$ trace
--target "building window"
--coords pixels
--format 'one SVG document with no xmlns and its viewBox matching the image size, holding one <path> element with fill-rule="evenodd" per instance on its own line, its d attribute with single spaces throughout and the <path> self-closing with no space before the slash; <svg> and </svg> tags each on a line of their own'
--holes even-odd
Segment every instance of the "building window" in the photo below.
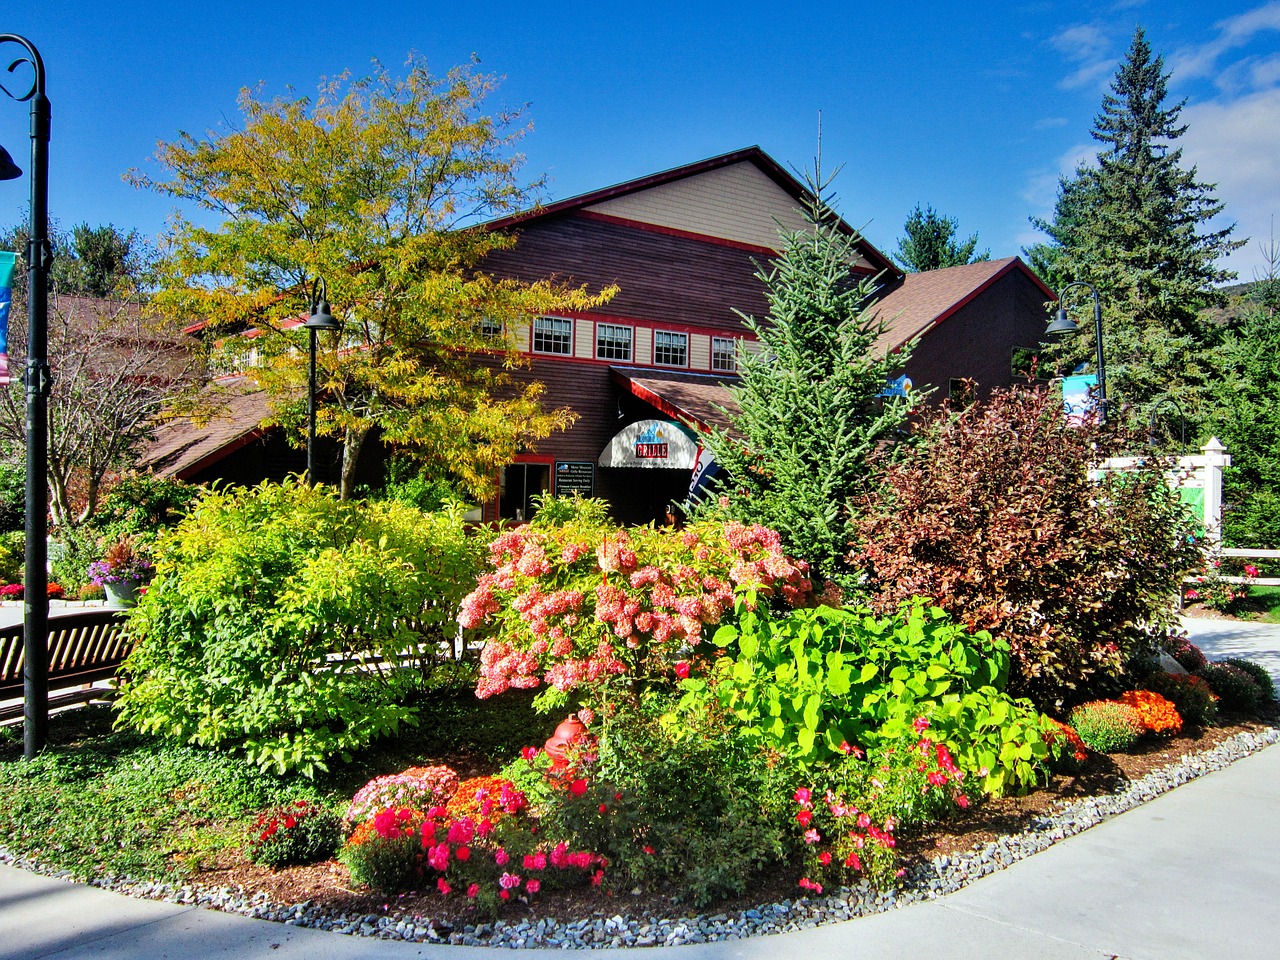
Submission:
<svg viewBox="0 0 1280 960">
<path fill-rule="evenodd" d="M 517 463 L 504 467 L 500 476 L 499 499 L 499 515 L 501 519 L 522 523 L 532 518 L 537 508 L 537 498 L 549 491 L 551 468 L 545 464 L 529 464 Z"/>
<path fill-rule="evenodd" d="M 633 332 L 632 327 L 599 323 L 596 327 L 597 338 L 596 353 L 598 359 L 629 362 L 632 358 L 632 348 Z"/>
<path fill-rule="evenodd" d="M 504 326 L 501 320 L 486 316 L 481 318 L 479 328 L 482 336 L 493 338 L 501 338 L 504 333 Z"/>
<path fill-rule="evenodd" d="M 733 373 L 737 371 L 736 355 L 737 351 L 737 340 L 730 338 L 712 337 L 711 364 L 713 370 Z"/>
<path fill-rule="evenodd" d="M 687 367 L 688 347 L 688 334 L 665 331 L 655 331 L 654 338 L 654 363 L 659 365 Z"/>
<path fill-rule="evenodd" d="M 948 398 L 954 408 L 963 408 L 971 405 L 977 400 L 975 380 L 966 378 L 953 378 L 949 380 Z"/>
<path fill-rule="evenodd" d="M 533 351 L 539 353 L 566 355 L 572 355 L 572 320 L 562 318 L 536 317 L 533 326 Z"/>
</svg>

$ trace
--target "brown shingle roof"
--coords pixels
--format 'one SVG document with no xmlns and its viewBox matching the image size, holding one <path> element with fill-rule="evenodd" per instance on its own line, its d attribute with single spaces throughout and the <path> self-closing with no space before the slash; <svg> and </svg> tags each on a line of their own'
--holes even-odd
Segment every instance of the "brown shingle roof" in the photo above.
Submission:
<svg viewBox="0 0 1280 960">
<path fill-rule="evenodd" d="M 263 434 L 260 423 L 269 413 L 267 394 L 244 377 L 216 384 L 218 412 L 207 423 L 197 424 L 186 418 L 176 419 L 162 424 L 155 432 L 155 438 L 138 461 L 137 468 L 187 480 L 202 469 L 246 445 Z"/>
<path fill-rule="evenodd" d="M 731 418 L 716 408 L 723 407 L 735 417 L 739 409 L 727 386 L 738 382 L 736 377 L 724 375 L 685 374 L 637 367 L 610 367 L 612 380 L 631 393 L 677 420 L 728 429 L 732 426 Z"/>
<path fill-rule="evenodd" d="M 1056 299 L 1055 294 L 1016 256 L 994 261 L 986 261 L 919 273 L 907 273 L 901 283 L 878 301 L 873 309 L 889 324 L 878 345 L 887 352 L 897 349 L 946 319 L 975 298 L 996 281 L 1013 270 L 1021 270 L 1043 291 L 1046 300 Z"/>
</svg>

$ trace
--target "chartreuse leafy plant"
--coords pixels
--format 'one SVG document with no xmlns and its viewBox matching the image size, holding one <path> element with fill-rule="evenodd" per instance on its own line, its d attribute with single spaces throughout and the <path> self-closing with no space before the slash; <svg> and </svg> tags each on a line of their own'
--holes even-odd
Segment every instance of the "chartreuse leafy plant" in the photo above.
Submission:
<svg viewBox="0 0 1280 960">
<path fill-rule="evenodd" d="M 211 492 L 157 545 L 156 578 L 129 619 L 138 644 L 125 665 L 126 678 L 118 704 L 119 723 L 147 732 L 163 733 L 195 745 L 235 748 L 264 768 L 313 774 L 335 756 L 348 760 L 355 749 L 416 720 L 416 708 L 403 703 L 406 692 L 425 681 L 467 586 L 474 581 L 480 547 L 465 531 L 460 509 L 427 514 L 401 504 L 340 501 L 330 489 L 289 483 Z M 385 662 L 389 669 L 371 669 L 369 659 Z"/>
<path fill-rule="evenodd" d="M 869 750 L 909 737 L 919 721 L 927 722 L 937 741 L 946 743 L 967 775 L 977 777 L 985 792 L 996 794 L 1024 789 L 1034 783 L 1050 750 L 1045 738 L 1048 722 L 1029 702 L 1012 698 L 1004 692 L 1009 666 L 1008 645 L 983 633 L 972 636 L 940 609 L 917 599 L 891 616 L 877 618 L 867 610 L 822 607 L 774 614 L 762 608 L 738 610 L 737 623 L 722 626 L 711 641 L 728 655 L 713 660 L 708 674 L 682 680 L 686 709 L 711 694 L 731 710 L 746 733 L 805 769 L 831 763 L 853 749 Z"/>
</svg>

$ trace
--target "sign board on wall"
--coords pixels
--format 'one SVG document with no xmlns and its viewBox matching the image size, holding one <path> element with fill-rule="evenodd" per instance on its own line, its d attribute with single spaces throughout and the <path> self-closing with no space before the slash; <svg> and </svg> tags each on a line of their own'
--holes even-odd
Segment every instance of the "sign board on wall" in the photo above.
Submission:
<svg viewBox="0 0 1280 960">
<path fill-rule="evenodd" d="M 557 461 L 555 465 L 554 478 L 554 489 L 556 497 L 577 495 L 587 498 L 594 496 L 594 474 L 595 464 L 590 462 L 564 461 Z"/>
</svg>

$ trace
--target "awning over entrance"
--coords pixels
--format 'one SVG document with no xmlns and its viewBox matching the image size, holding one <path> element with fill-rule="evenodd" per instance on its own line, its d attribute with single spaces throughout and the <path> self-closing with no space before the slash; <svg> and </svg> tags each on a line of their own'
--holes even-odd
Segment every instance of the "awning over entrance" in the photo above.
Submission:
<svg viewBox="0 0 1280 960">
<path fill-rule="evenodd" d="M 599 467 L 692 470 L 697 457 L 697 444 L 680 425 L 670 421 L 651 419 L 634 422 L 624 427 L 603 450 L 598 461 Z"/>
<path fill-rule="evenodd" d="M 713 426 L 732 430 L 731 418 L 740 411 L 727 385 L 737 383 L 737 378 L 727 374 L 697 374 L 632 367 L 610 367 L 611 378 L 620 387 L 674 420 L 706 427 Z M 725 408 L 729 413 L 728 417 L 718 408 Z"/>
</svg>

